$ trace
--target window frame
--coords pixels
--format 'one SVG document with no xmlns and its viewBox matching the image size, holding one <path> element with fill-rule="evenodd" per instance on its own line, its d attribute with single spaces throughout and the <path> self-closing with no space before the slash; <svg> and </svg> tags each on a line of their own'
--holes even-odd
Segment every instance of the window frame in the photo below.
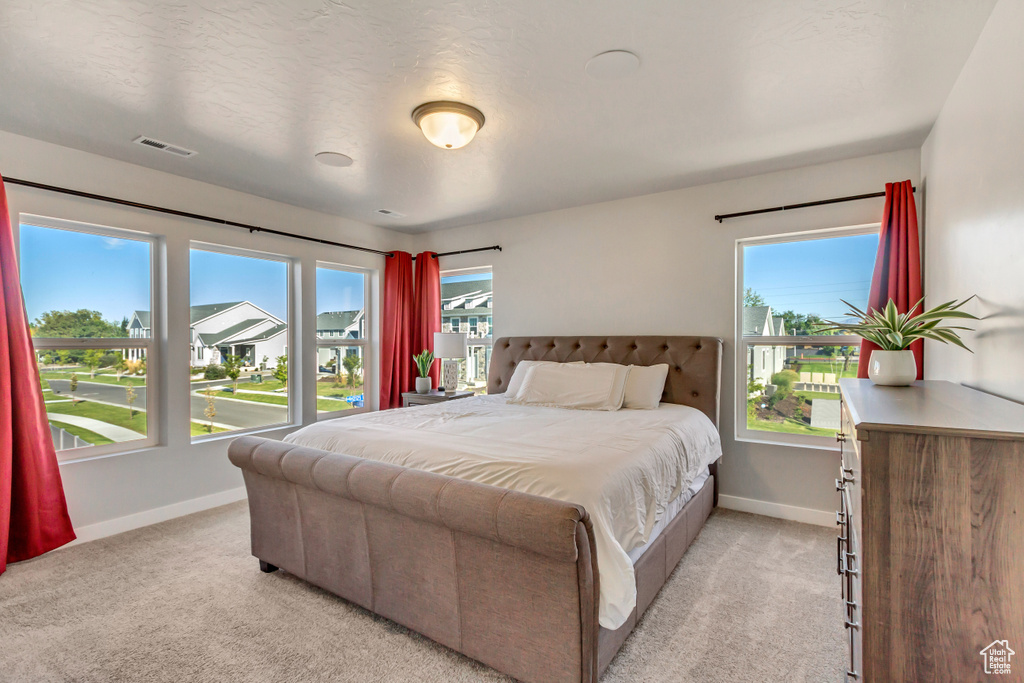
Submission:
<svg viewBox="0 0 1024 683">
<path fill-rule="evenodd" d="M 363 320 L 361 324 L 363 332 L 363 339 L 353 339 L 345 336 L 342 330 L 335 336 L 333 332 L 321 339 L 315 328 L 318 314 L 314 309 L 314 322 L 313 327 L 314 349 L 311 355 L 314 366 L 314 406 L 317 421 L 342 417 L 369 412 L 372 410 L 368 396 L 368 389 L 371 385 L 367 378 L 373 377 L 375 368 L 371 351 L 373 347 L 373 331 L 377 328 L 373 325 L 371 303 L 373 273 L 370 269 L 319 260 L 315 263 L 316 270 L 325 269 L 363 275 Z M 363 377 L 363 408 L 353 407 L 336 411 L 320 412 L 317 403 L 315 388 L 316 377 L 319 373 L 319 349 L 336 347 L 352 347 L 361 348 Z M 315 290 L 314 300 L 319 292 Z"/>
<path fill-rule="evenodd" d="M 441 271 L 439 275 L 442 280 L 446 277 L 455 277 L 469 275 L 490 274 L 492 292 L 489 309 L 493 310 L 493 293 L 494 275 L 493 266 L 488 265 L 465 268 L 450 269 Z M 493 325 L 488 324 L 488 336 L 476 338 L 469 337 L 467 346 L 477 346 L 490 347 L 493 351 Z M 460 332 L 463 319 L 467 327 L 467 334 L 473 334 L 470 325 L 470 315 L 451 316 L 460 319 L 460 329 L 453 328 L 452 332 Z M 487 357 L 485 372 L 489 375 L 490 352 L 486 350 L 484 352 Z M 467 370 L 472 355 L 468 353 L 465 361 Z M 442 300 L 441 311 L 443 317 L 444 310 L 457 310 L 452 308 L 446 309 Z M 477 319 L 478 326 L 482 316 L 472 316 Z M 486 389 L 487 377 L 484 376 L 484 389 Z"/>
<path fill-rule="evenodd" d="M 860 345 L 861 338 L 855 335 L 796 335 L 743 337 L 744 262 L 743 257 L 745 247 L 874 234 L 879 234 L 881 226 L 880 222 L 858 225 L 810 230 L 765 236 L 746 237 L 737 239 L 735 249 L 736 259 L 734 305 L 734 320 L 735 356 L 734 363 L 735 385 L 734 437 L 736 441 L 756 443 L 763 443 L 835 451 L 840 450 L 837 441 L 833 437 L 792 434 L 751 429 L 747 427 L 747 362 L 750 346 L 809 345 L 840 346 L 851 345 Z"/>
<path fill-rule="evenodd" d="M 143 231 L 42 216 L 23 212 L 18 217 L 17 247 L 18 251 L 19 279 L 22 271 L 21 228 L 24 225 L 149 243 L 150 288 L 150 337 L 86 338 L 32 337 L 34 351 L 53 350 L 79 350 L 83 349 L 114 350 L 145 349 L 147 370 L 145 383 L 146 393 L 145 405 L 147 432 L 145 438 L 124 442 L 55 450 L 59 464 L 82 461 L 134 452 L 160 445 L 162 418 L 160 396 L 160 361 L 158 340 L 161 334 L 163 285 L 159 256 L 163 241 L 161 236 Z"/>
<path fill-rule="evenodd" d="M 301 425 L 301 413 L 295 399 L 297 395 L 294 389 L 296 364 L 288 349 L 294 347 L 296 328 L 293 301 L 293 292 L 295 287 L 296 257 L 270 252 L 196 240 L 189 240 L 188 245 L 188 255 L 189 273 L 191 277 L 191 256 L 193 250 L 285 263 L 286 269 L 286 341 L 283 350 L 288 359 L 287 416 L 284 422 L 274 423 L 216 433 L 195 436 L 191 436 L 191 424 L 193 420 L 190 407 L 188 419 L 190 444 L 196 444 L 211 440 L 229 438 Z M 185 378 L 188 389 L 188 396 L 192 396 L 191 374 Z M 190 283 L 186 309 L 191 310 L 191 296 L 192 292 Z M 200 343 L 197 336 L 190 344 Z M 187 364 L 191 370 L 191 361 Z"/>
</svg>

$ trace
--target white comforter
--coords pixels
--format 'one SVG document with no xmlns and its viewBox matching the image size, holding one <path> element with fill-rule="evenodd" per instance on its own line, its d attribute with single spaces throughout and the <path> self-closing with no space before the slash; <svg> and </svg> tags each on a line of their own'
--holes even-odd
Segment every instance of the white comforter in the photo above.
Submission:
<svg viewBox="0 0 1024 683">
<path fill-rule="evenodd" d="M 669 503 L 690 485 L 696 476 L 722 453 L 719 435 L 712 422 L 697 409 L 665 403 L 656 410 L 587 411 L 506 404 L 503 395 L 466 398 L 423 407 L 383 411 L 330 420 L 305 427 L 284 439 L 291 443 L 405 466 L 579 504 L 589 512 L 594 526 L 600 580 L 599 623 L 606 628 L 616 629 L 626 621 L 636 604 L 635 577 L 627 551 L 644 544 Z"/>
</svg>

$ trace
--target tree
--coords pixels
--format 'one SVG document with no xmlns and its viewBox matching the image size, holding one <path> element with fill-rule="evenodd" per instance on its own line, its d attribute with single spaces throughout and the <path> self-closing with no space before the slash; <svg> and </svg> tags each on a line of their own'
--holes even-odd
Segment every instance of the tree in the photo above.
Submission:
<svg viewBox="0 0 1024 683">
<path fill-rule="evenodd" d="M 84 309 L 80 309 L 76 311 L 46 311 L 34 322 L 33 327 L 37 336 L 46 337 L 78 338 L 87 337 L 107 338 L 118 337 L 122 335 L 122 330 L 118 325 L 104 321 L 100 312 Z"/>
<path fill-rule="evenodd" d="M 69 389 L 72 395 L 72 399 L 73 405 L 77 404 L 78 400 L 75 396 L 78 386 L 78 377 L 76 373 L 72 373 L 69 383 Z"/>
<path fill-rule="evenodd" d="M 84 357 L 84 362 L 87 367 L 89 367 L 91 379 L 95 377 L 95 371 L 102 361 L 104 351 L 92 349 L 85 352 Z"/>
<path fill-rule="evenodd" d="M 356 354 L 351 355 L 347 355 L 343 358 L 342 363 L 344 365 L 347 375 L 347 383 L 349 387 L 355 387 L 355 374 L 362 364 L 362 358 Z"/>
<path fill-rule="evenodd" d="M 771 383 L 777 387 L 776 393 L 788 393 L 792 391 L 794 383 L 799 381 L 799 376 L 794 370 L 783 370 L 783 371 L 773 374 L 771 378 Z"/>
<path fill-rule="evenodd" d="M 119 326 L 123 336 L 127 336 L 128 327 L 129 321 L 127 317 L 123 317 L 123 318 Z"/>
<path fill-rule="evenodd" d="M 123 353 L 117 351 L 116 356 L 117 358 L 113 366 L 118 380 L 119 382 L 123 375 L 127 371 L 128 365 L 123 356 Z"/>
<path fill-rule="evenodd" d="M 209 421 L 207 428 L 209 433 L 213 433 L 213 420 L 217 413 L 216 408 L 214 394 L 211 388 L 207 387 L 205 391 L 206 401 L 206 407 L 204 411 L 204 415 Z"/>
<path fill-rule="evenodd" d="M 147 374 L 147 360 L 144 356 L 143 358 L 139 360 L 136 370 L 136 374 L 141 376 Z"/>
<path fill-rule="evenodd" d="M 135 413 L 133 405 L 137 397 L 137 395 L 133 385 L 131 384 L 129 379 L 129 383 L 126 387 L 126 402 L 128 405 L 130 413 L 130 421 L 134 418 Z"/>
<path fill-rule="evenodd" d="M 223 358 L 222 363 L 227 377 L 231 379 L 233 384 L 233 391 L 237 394 L 237 381 L 240 375 L 242 362 L 242 358 L 236 355 L 228 354 Z"/>
<path fill-rule="evenodd" d="M 743 303 L 744 307 L 759 307 L 768 305 L 764 297 L 759 294 L 751 288 L 746 288 L 744 292 L 744 301 Z"/>
<path fill-rule="evenodd" d="M 280 356 L 275 359 L 276 365 L 273 372 L 273 377 L 282 383 L 287 388 L 288 376 L 288 356 L 286 354 Z"/>
</svg>

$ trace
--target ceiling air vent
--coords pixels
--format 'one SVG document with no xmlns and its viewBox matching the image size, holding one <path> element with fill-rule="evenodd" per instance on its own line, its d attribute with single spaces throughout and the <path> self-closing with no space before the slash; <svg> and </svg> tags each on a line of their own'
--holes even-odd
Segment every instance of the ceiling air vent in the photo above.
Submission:
<svg viewBox="0 0 1024 683">
<path fill-rule="evenodd" d="M 187 158 L 197 155 L 196 151 L 190 150 L 145 136 L 140 136 L 133 140 L 134 143 L 152 148 L 172 154 L 181 157 Z"/>
<path fill-rule="evenodd" d="M 406 216 L 398 212 L 386 209 L 378 209 L 376 213 L 390 217 L 399 218 L 403 218 Z"/>
</svg>

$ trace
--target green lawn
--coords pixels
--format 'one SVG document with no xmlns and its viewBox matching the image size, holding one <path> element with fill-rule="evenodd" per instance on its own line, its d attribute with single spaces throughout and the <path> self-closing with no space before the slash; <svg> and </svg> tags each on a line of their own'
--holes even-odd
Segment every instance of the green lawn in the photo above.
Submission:
<svg viewBox="0 0 1024 683">
<path fill-rule="evenodd" d="M 190 422 L 191 428 L 191 436 L 204 436 L 213 433 L 219 433 L 228 431 L 230 430 L 215 426 L 212 427 L 212 432 L 209 424 L 195 421 Z"/>
<path fill-rule="evenodd" d="M 747 429 L 762 431 L 831 437 L 835 435 L 835 430 L 829 430 L 810 427 L 804 423 L 788 418 L 781 422 L 760 421 L 748 415 Z"/>
<path fill-rule="evenodd" d="M 87 368 L 74 373 L 67 371 L 53 372 L 45 370 L 41 372 L 41 379 L 45 380 L 50 379 L 60 379 L 69 380 L 72 374 L 77 374 L 79 382 L 91 382 L 127 386 L 144 387 L 146 383 L 145 378 L 124 376 L 119 380 L 115 375 L 109 375 L 97 373 L 94 377 L 90 377 Z"/>
<path fill-rule="evenodd" d="M 857 363 L 852 360 L 846 372 L 842 370 L 843 363 L 841 361 L 834 364 L 820 361 L 795 361 L 793 369 L 797 372 L 810 372 L 835 373 L 837 377 L 850 377 L 855 378 L 857 374 Z"/>
<path fill-rule="evenodd" d="M 136 410 L 133 418 L 129 418 L 129 409 L 125 407 L 106 405 L 83 400 L 76 404 L 66 403 L 46 404 L 47 411 L 49 415 L 60 414 L 76 415 L 98 420 L 106 423 L 123 427 L 137 432 L 146 435 L 147 418 L 146 413 Z"/>
<path fill-rule="evenodd" d="M 73 435 L 93 445 L 103 445 L 115 442 L 103 436 L 83 428 L 54 420 L 49 420 L 52 426 L 60 428 Z"/>
<path fill-rule="evenodd" d="M 222 391 L 213 394 L 218 397 L 231 398 L 253 402 L 284 406 L 288 405 L 288 397 L 285 395 L 270 395 L 239 392 L 238 394 Z M 331 412 L 350 409 L 352 404 L 342 401 L 327 399 L 317 399 L 317 408 L 318 412 Z"/>
</svg>

